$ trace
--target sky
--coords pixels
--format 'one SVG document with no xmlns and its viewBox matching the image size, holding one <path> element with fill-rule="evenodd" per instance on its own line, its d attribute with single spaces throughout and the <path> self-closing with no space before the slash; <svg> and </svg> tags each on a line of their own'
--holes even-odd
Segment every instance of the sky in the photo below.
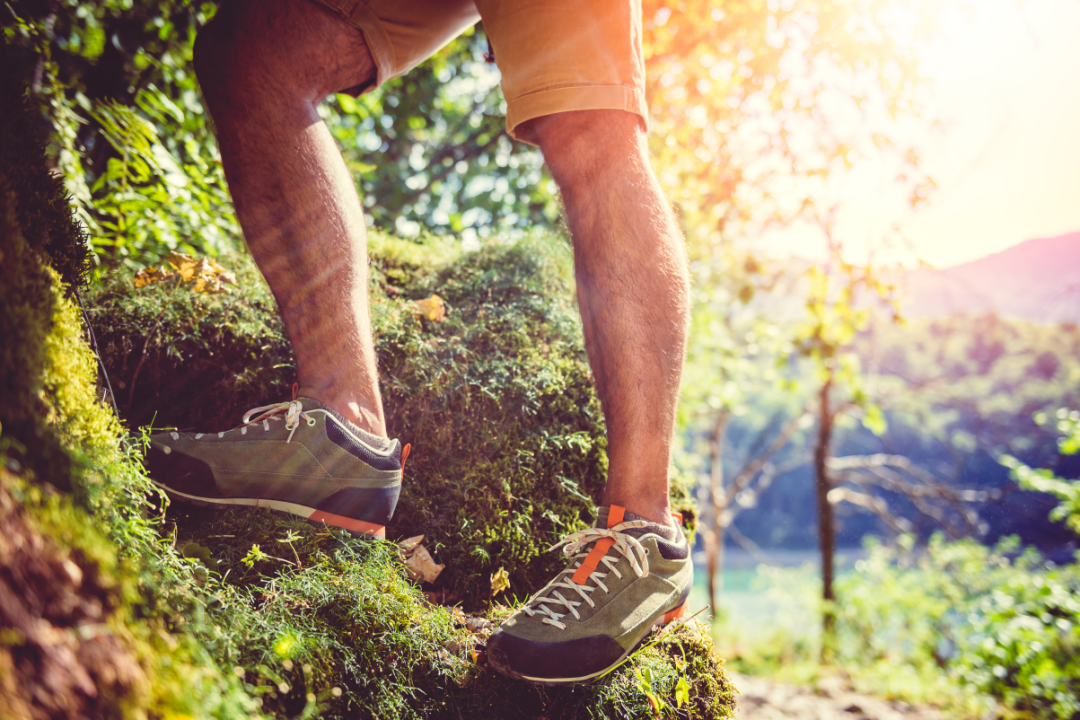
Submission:
<svg viewBox="0 0 1080 720">
<path fill-rule="evenodd" d="M 1033 238 L 1053 236 L 1080 230 L 1080 0 L 973 0 L 966 12 L 954 6 L 941 19 L 942 35 L 919 55 L 924 74 L 930 79 L 928 113 L 944 121 L 942 129 L 919 140 L 924 166 L 939 185 L 929 203 L 912 212 L 902 194 L 889 190 L 890 170 L 872 160 L 864 161 L 848 179 L 831 190 L 841 207 L 836 229 L 850 260 L 862 262 L 870 258 L 911 264 L 916 258 L 940 268 L 973 260 Z M 824 253 L 824 240 L 818 231 L 804 224 L 769 232 L 760 242 L 770 253 L 814 257 Z M 911 248 L 882 245 L 888 228 L 898 223 Z"/>
</svg>

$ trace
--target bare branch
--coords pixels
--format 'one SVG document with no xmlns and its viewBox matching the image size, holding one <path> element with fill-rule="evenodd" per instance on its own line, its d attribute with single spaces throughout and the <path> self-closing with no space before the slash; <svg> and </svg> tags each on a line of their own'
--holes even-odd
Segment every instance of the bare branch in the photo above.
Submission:
<svg viewBox="0 0 1080 720">
<path fill-rule="evenodd" d="M 733 525 L 728 525 L 727 531 L 733 540 L 741 547 L 745 550 L 757 561 L 762 564 L 771 565 L 772 563 L 757 544 L 741 532 Z"/>
<path fill-rule="evenodd" d="M 787 445 L 804 417 L 809 413 L 809 405 L 804 405 L 802 412 L 787 423 L 769 446 L 744 466 L 740 471 L 728 489 L 726 502 L 729 506 L 739 492 L 769 463 L 769 459 Z"/>
<path fill-rule="evenodd" d="M 827 497 L 829 503 L 834 504 L 845 502 L 864 508 L 874 513 L 884 521 L 897 533 L 911 532 L 913 528 L 910 522 L 904 518 L 895 516 L 889 511 L 887 503 L 880 498 L 855 491 L 849 488 L 838 487 L 830 490 Z"/>
</svg>

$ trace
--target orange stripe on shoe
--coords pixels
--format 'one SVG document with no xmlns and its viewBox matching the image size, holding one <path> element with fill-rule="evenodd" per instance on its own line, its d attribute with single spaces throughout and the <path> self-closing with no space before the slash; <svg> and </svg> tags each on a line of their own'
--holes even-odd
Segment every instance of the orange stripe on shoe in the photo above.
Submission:
<svg viewBox="0 0 1080 720">
<path fill-rule="evenodd" d="M 684 523 L 683 516 L 681 513 L 672 511 L 671 514 L 672 518 L 676 520 L 681 527 Z"/>
<path fill-rule="evenodd" d="M 385 527 L 377 524 L 337 515 L 318 510 L 317 509 L 308 519 L 315 522 L 324 522 L 329 525 L 352 531 L 374 536 L 381 538 L 385 538 Z"/>
<path fill-rule="evenodd" d="M 667 624 L 675 620 L 684 618 L 689 615 L 689 603 L 685 602 L 677 608 L 664 614 L 663 623 Z"/>
<path fill-rule="evenodd" d="M 401 457 L 401 469 L 403 473 L 406 461 L 409 456 L 411 449 L 411 444 L 407 444 L 402 448 Z"/>
<path fill-rule="evenodd" d="M 587 556 L 580 567 L 576 571 L 571 579 L 576 584 L 583 585 L 587 582 L 590 575 L 596 570 L 601 559 L 614 544 L 615 546 L 615 539 L 604 537 L 599 540 Z"/>
<path fill-rule="evenodd" d="M 625 511 L 624 507 L 615 505 L 611 505 L 609 509 L 607 528 L 609 529 L 623 522 Z"/>
</svg>

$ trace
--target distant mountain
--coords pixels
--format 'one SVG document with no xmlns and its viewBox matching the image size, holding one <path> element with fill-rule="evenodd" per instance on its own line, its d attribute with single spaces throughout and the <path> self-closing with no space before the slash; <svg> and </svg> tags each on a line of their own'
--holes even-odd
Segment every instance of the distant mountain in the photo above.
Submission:
<svg viewBox="0 0 1080 720">
<path fill-rule="evenodd" d="M 1000 316 L 1042 323 L 1080 322 L 1080 231 L 1056 237 L 1030 240 L 978 260 L 940 270 L 922 269 L 906 272 L 904 315 L 910 318 L 933 318 L 958 313 L 975 315 L 993 312 Z"/>
</svg>

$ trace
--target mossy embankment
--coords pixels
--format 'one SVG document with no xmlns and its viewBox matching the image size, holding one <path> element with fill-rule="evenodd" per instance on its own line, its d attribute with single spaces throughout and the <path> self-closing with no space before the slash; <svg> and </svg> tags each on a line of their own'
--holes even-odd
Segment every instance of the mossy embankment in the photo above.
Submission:
<svg viewBox="0 0 1080 720">
<path fill-rule="evenodd" d="M 589 522 L 607 467 L 600 412 L 590 381 L 571 296 L 568 252 L 557 240 L 537 238 L 466 253 L 446 240 L 414 243 L 377 236 L 372 241 L 373 318 L 391 432 L 415 446 L 391 537 L 419 534 L 446 569 L 433 586 L 421 588 L 407 578 L 390 542 L 363 541 L 298 520 L 262 512 L 215 512 L 170 505 L 149 486 L 141 467 L 140 429 L 148 422 L 213 430 L 234 426 L 246 409 L 285 397 L 295 374 L 270 293 L 246 256 L 218 259 L 239 276 L 229 294 L 203 295 L 162 283 L 135 290 L 130 277 L 116 276 L 83 293 L 127 428 L 104 398 L 72 289 L 79 285 L 87 256 L 56 179 L 48 173 L 25 112 L 13 112 L 11 83 L 3 88 L 0 181 L 0 250 L 6 282 L 0 285 L 0 388 L 0 626 L 0 717 L 251 717 L 506 718 L 643 717 L 652 712 L 645 688 L 673 707 L 680 676 L 690 683 L 690 698 L 678 717 L 729 717 L 734 693 L 702 627 L 688 625 L 599 683 L 548 690 L 502 678 L 482 660 L 483 630 L 461 612 L 495 622 L 509 610 L 501 604 L 524 598 L 561 565 L 561 556 L 544 550 L 560 536 Z M 435 293 L 446 299 L 450 315 L 438 324 L 415 315 L 413 301 Z M 502 566 L 510 573 L 510 592 L 491 599 L 489 577 Z M 693 519 L 687 491 L 677 483 L 676 506 Z"/>
</svg>

